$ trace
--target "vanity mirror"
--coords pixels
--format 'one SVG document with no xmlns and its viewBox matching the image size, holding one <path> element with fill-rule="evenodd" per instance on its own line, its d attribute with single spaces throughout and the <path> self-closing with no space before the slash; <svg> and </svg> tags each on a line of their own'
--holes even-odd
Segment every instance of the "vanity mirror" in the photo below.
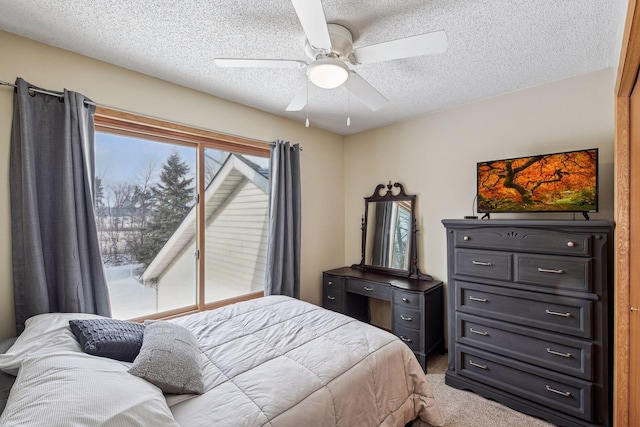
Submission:
<svg viewBox="0 0 640 427">
<path fill-rule="evenodd" d="M 416 196 L 406 194 L 401 183 L 387 184 L 388 185 L 379 184 L 372 195 L 365 198 L 365 209 L 362 221 L 362 262 L 351 267 L 367 270 L 379 271 L 399 276 L 431 280 L 430 276 L 421 273 L 417 265 L 417 253 L 415 207 Z M 387 192 L 381 194 L 385 187 Z"/>
</svg>

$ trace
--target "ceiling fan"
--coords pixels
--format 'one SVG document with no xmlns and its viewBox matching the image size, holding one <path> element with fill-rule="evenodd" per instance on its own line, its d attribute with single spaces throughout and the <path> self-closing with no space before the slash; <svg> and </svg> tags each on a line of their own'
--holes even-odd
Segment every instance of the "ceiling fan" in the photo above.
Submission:
<svg viewBox="0 0 640 427">
<path fill-rule="evenodd" d="M 311 59 L 310 64 L 300 60 L 270 59 L 215 58 L 214 63 L 220 67 L 287 68 L 306 68 L 308 80 L 317 86 L 326 89 L 332 89 L 344 85 L 348 91 L 358 98 L 369 108 L 374 111 L 383 107 L 388 101 L 384 96 L 353 70 L 351 66 L 444 52 L 447 48 L 447 37 L 443 30 L 380 43 L 364 47 L 354 48 L 352 34 L 348 29 L 341 25 L 327 24 L 321 0 L 291 0 L 306 36 L 305 53 Z M 285 110 L 290 111 L 298 111 L 304 108 L 308 100 L 308 88 L 306 84 L 295 96 Z"/>
</svg>

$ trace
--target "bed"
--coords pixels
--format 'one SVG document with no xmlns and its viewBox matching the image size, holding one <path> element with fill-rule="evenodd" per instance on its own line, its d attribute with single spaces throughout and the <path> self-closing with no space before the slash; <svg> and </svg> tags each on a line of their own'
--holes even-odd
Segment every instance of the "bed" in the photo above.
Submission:
<svg viewBox="0 0 640 427">
<path fill-rule="evenodd" d="M 334 312 L 284 296 L 269 296 L 179 318 L 152 326 L 169 326 L 190 332 L 196 339 L 195 365 L 202 380 L 202 389 L 195 393 L 163 393 L 162 387 L 130 373 L 149 352 L 144 348 L 151 339 L 151 326 L 146 327 L 142 349 L 133 363 L 86 354 L 69 326 L 70 319 L 92 319 L 100 316 L 55 313 L 36 316 L 28 321 L 25 331 L 5 353 L 0 355 L 0 370 L 17 376 L 0 419 L 1 426 L 44 425 L 91 426 L 274 426 L 442 426 L 442 418 L 424 373 L 411 350 L 394 335 Z M 177 370 L 173 369 L 162 374 L 170 377 Z"/>
</svg>

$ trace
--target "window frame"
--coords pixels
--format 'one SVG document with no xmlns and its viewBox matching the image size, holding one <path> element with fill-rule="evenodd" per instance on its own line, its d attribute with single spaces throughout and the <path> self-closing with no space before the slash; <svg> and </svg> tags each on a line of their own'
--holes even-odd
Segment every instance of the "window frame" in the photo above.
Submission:
<svg viewBox="0 0 640 427">
<path fill-rule="evenodd" d="M 197 254 L 196 259 L 196 304 L 134 318 L 129 320 L 136 321 L 143 321 L 147 319 L 168 319 L 182 316 L 264 296 L 263 291 L 249 293 L 240 296 L 213 302 L 205 303 L 205 229 L 204 225 L 205 211 L 205 204 L 200 202 L 203 198 L 205 190 L 205 149 L 210 148 L 235 153 L 270 158 L 270 143 L 238 136 L 226 134 L 192 126 L 97 105 L 94 117 L 94 131 L 164 142 L 186 146 L 195 147 L 197 151 L 196 172 L 196 185 L 197 201 L 196 222 L 197 226 L 196 243 Z"/>
</svg>

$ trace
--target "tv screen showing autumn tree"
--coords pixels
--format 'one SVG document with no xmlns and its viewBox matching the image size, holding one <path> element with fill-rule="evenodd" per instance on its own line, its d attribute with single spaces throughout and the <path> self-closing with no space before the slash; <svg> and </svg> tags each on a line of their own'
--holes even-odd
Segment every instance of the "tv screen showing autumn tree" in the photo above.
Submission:
<svg viewBox="0 0 640 427">
<path fill-rule="evenodd" d="M 584 150 L 492 161 L 477 163 L 478 201 L 478 212 L 483 213 L 506 212 L 549 212 L 553 211 L 574 212 L 596 212 L 598 208 L 597 181 L 598 174 L 598 149 Z"/>
</svg>

